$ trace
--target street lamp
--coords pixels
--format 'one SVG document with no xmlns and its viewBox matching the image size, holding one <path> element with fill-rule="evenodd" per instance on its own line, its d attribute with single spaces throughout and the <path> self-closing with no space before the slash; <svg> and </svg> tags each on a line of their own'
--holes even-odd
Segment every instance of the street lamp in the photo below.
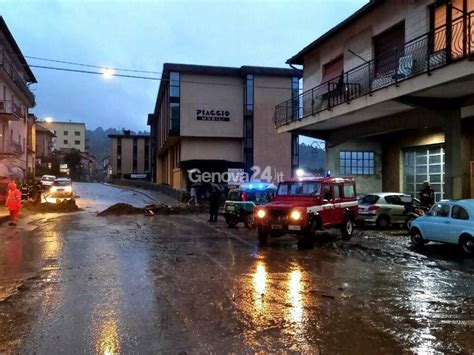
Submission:
<svg viewBox="0 0 474 355">
<path fill-rule="evenodd" d="M 105 79 L 111 79 L 114 75 L 114 70 L 110 68 L 103 68 L 101 71 L 103 76 L 104 76 Z"/>
</svg>

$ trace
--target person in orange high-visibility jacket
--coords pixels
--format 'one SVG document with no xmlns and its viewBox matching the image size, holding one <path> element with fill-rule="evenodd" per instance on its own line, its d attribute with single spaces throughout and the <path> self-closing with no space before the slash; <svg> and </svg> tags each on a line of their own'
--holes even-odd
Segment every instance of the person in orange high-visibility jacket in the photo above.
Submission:
<svg viewBox="0 0 474 355">
<path fill-rule="evenodd" d="M 9 186 L 9 190 L 5 206 L 9 209 L 11 220 L 10 225 L 16 226 L 19 217 L 21 206 L 21 191 L 17 188 L 15 183 L 14 182 L 10 182 L 8 186 Z"/>
</svg>

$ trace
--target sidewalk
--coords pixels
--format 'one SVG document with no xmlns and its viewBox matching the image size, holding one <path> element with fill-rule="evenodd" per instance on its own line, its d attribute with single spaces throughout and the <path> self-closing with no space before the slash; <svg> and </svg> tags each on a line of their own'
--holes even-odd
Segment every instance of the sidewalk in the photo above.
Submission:
<svg viewBox="0 0 474 355">
<path fill-rule="evenodd" d="M 107 183 L 103 183 L 106 185 L 112 186 L 118 188 L 134 191 L 142 194 L 153 200 L 157 203 L 162 203 L 167 205 L 174 206 L 178 205 L 180 202 L 173 198 L 165 195 L 161 192 L 155 191 L 139 188 L 120 185 Z"/>
</svg>

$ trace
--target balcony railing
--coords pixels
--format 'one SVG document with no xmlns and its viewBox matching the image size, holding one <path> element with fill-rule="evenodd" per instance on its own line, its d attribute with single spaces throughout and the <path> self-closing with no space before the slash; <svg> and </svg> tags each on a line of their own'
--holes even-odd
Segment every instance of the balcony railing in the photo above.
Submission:
<svg viewBox="0 0 474 355">
<path fill-rule="evenodd" d="M 0 101 L 0 114 L 3 113 L 15 115 L 14 116 L 19 119 L 22 119 L 26 117 L 26 113 L 27 112 L 23 113 L 20 106 L 11 101 Z"/>
<path fill-rule="evenodd" d="M 299 95 L 276 106 L 274 117 L 274 123 L 277 128 L 292 122 L 298 121 L 306 117 L 331 108 L 369 94 L 421 74 L 428 73 L 458 60 L 472 56 L 474 49 L 474 12 L 470 12 L 454 20 L 449 24 L 441 26 L 418 37 L 408 42 L 401 48 L 396 49 L 350 70 Z"/>
<path fill-rule="evenodd" d="M 8 74 L 13 81 L 30 101 L 34 107 L 35 102 L 35 98 L 34 94 L 30 91 L 28 86 L 24 80 L 20 76 L 16 68 L 13 64 L 10 58 L 5 49 L 0 49 L 0 64 Z"/>
</svg>

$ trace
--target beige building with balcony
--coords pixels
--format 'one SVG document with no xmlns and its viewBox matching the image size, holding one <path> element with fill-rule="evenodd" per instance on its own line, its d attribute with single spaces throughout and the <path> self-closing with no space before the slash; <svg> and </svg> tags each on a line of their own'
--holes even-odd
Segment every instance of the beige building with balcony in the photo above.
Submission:
<svg viewBox="0 0 474 355">
<path fill-rule="evenodd" d="M 35 106 L 35 98 L 29 88 L 29 84 L 36 83 L 36 79 L 25 59 L 14 38 L 2 17 L 0 15 L 0 170 L 4 175 L 21 180 L 25 177 L 31 164 L 28 158 L 28 140 L 34 138 L 28 133 L 33 126 L 29 123 L 28 110 Z"/>
<path fill-rule="evenodd" d="M 449 198 L 474 197 L 474 64 L 471 60 L 474 56 L 474 0 L 435 1 L 431 0 L 406 0 L 394 1 L 372 0 L 358 11 L 310 44 L 288 60 L 289 65 L 303 65 L 304 91 L 293 107 L 288 101 L 275 106 L 275 124 L 280 133 L 295 132 L 326 140 L 328 168 L 335 175 L 356 176 L 359 193 L 382 191 L 400 191 L 417 195 L 424 181 L 430 181 L 436 192 L 436 199 Z"/>
<path fill-rule="evenodd" d="M 62 151 L 66 152 L 73 149 L 78 150 L 81 152 L 86 152 L 86 127 L 84 123 L 76 122 L 58 122 L 54 121 L 50 122 L 42 121 L 41 125 L 52 131 L 55 136 L 53 139 L 53 150 Z"/>
<path fill-rule="evenodd" d="M 109 162 L 112 172 L 112 177 L 123 179 L 135 179 L 146 180 L 150 179 L 151 175 L 150 150 L 151 152 L 150 141 L 150 136 L 144 135 L 135 135 L 126 130 L 122 134 L 108 135 L 111 140 L 110 162 Z"/>
<path fill-rule="evenodd" d="M 172 185 L 176 189 L 186 190 L 190 188 L 189 172 L 198 170 L 202 173 L 222 173 L 232 171 L 251 171 L 251 167 L 258 167 L 260 173 L 266 168 L 274 179 L 279 172 L 286 177 L 291 176 L 294 169 L 298 164 L 298 137 L 291 134 L 278 135 L 271 125 L 274 105 L 281 101 L 298 95 L 300 71 L 290 69 L 244 66 L 239 68 L 178 64 L 164 64 L 162 78 L 154 112 L 147 118 L 151 129 L 154 182 Z M 262 174 L 257 174 L 255 178 L 265 178 Z"/>
</svg>

